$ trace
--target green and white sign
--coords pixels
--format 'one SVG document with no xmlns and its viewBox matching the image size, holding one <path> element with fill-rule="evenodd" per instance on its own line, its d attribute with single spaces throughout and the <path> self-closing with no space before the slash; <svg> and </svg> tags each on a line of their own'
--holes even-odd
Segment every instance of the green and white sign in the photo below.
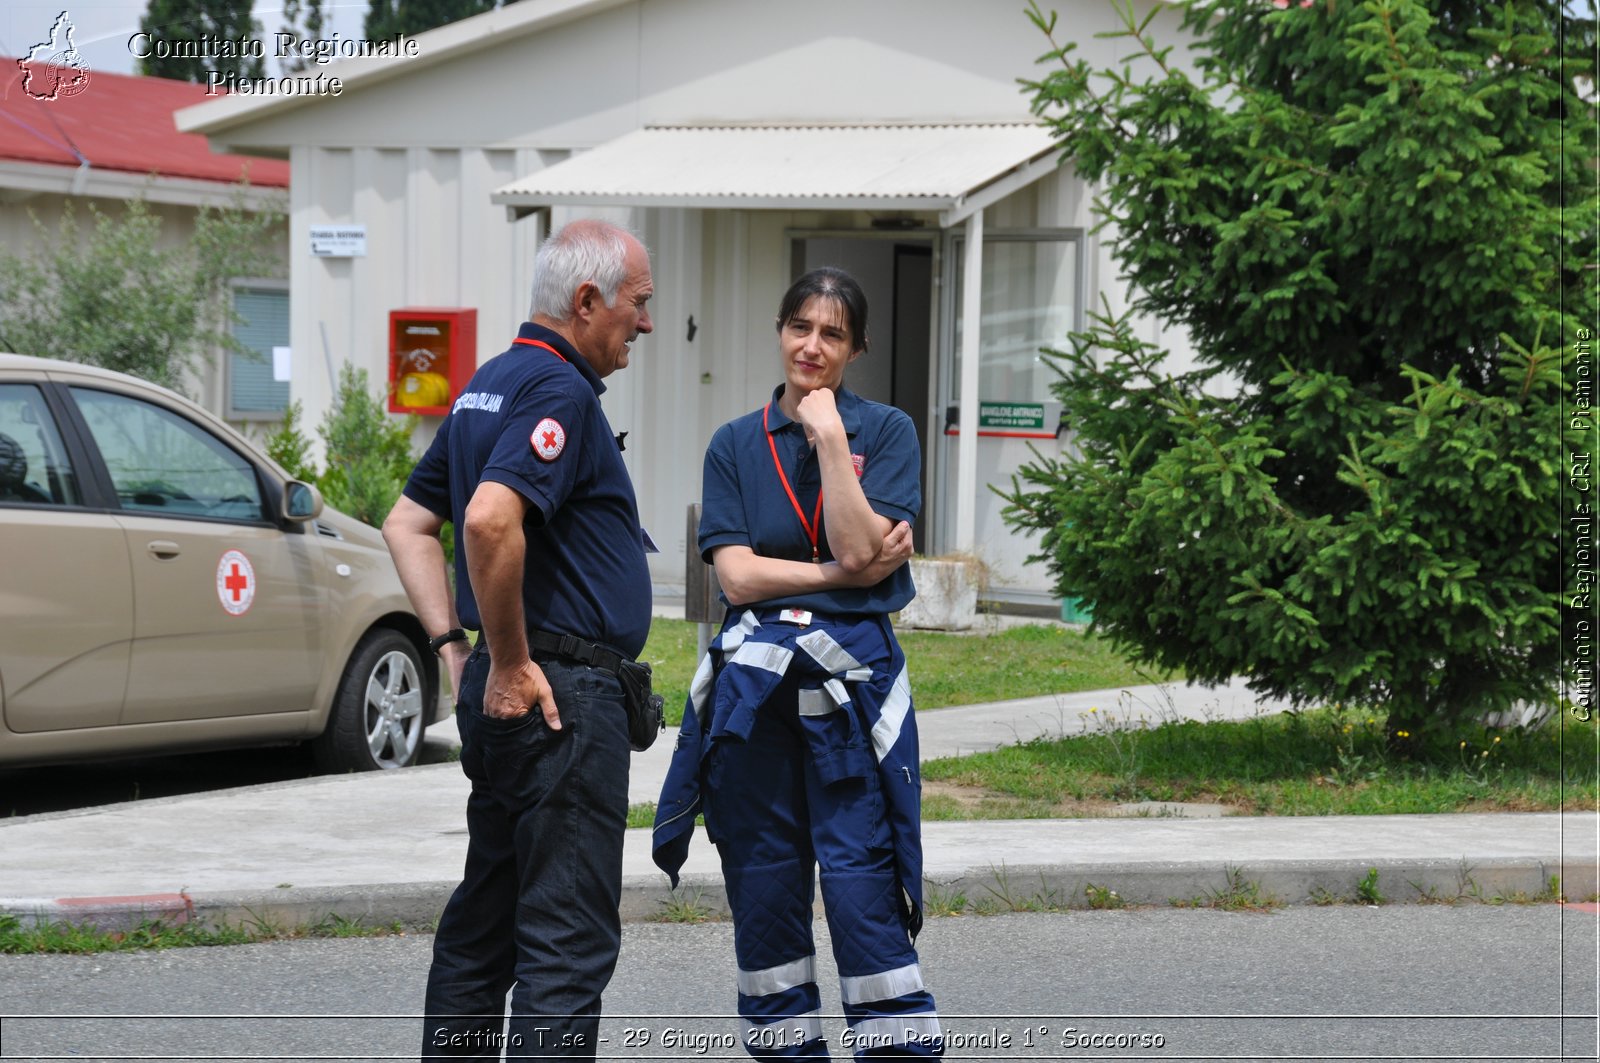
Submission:
<svg viewBox="0 0 1600 1063">
<path fill-rule="evenodd" d="M 1039 403 L 992 402 L 979 402 L 979 429 L 997 429 L 1046 431 L 1045 416 L 1045 404 Z"/>
</svg>

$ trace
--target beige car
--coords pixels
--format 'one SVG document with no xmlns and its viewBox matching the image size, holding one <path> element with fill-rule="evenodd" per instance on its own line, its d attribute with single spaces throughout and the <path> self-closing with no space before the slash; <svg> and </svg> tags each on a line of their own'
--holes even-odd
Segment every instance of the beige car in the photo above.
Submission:
<svg viewBox="0 0 1600 1063">
<path fill-rule="evenodd" d="M 439 669 L 378 531 L 323 505 L 315 488 L 293 480 L 242 436 L 180 395 L 125 375 L 64 362 L 0 353 L 0 760 L 0 767 L 307 740 L 328 770 L 398 768 L 415 762 L 427 724 L 449 713 L 439 691 Z"/>
</svg>

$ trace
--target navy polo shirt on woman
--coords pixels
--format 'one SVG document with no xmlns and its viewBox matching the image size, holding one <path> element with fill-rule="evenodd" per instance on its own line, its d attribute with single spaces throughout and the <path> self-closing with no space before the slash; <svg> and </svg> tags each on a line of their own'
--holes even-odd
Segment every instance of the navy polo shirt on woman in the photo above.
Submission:
<svg viewBox="0 0 1600 1063">
<path fill-rule="evenodd" d="M 513 347 L 479 367 L 406 484 L 406 497 L 463 528 L 466 507 L 481 480 L 494 481 L 512 488 L 531 502 L 523 528 L 528 541 L 523 580 L 523 602 L 528 628 L 599 641 L 633 658 L 642 650 L 650 624 L 652 599 L 643 538 L 634 491 L 617 443 L 598 399 L 605 386 L 585 360 L 557 332 L 525 322 Z M 457 611 L 464 627 L 480 630 L 482 621 L 467 573 L 465 537 L 456 538 Z M 527 341 L 546 343 L 559 354 Z"/>
<path fill-rule="evenodd" d="M 812 561 L 812 542 L 774 464 L 761 408 L 718 428 L 705 455 L 698 547 L 708 563 L 715 546 L 746 545 L 759 556 L 806 562 Z M 920 510 L 920 449 L 910 417 L 897 408 L 865 400 L 842 388 L 836 394 L 836 403 L 865 496 L 873 511 L 893 522 L 914 522 Z M 834 614 L 885 614 L 903 609 L 915 595 L 909 566 L 902 566 L 876 586 L 781 596 L 759 604 L 799 608 Z M 767 425 L 788 482 L 809 523 L 814 515 L 821 486 L 820 465 L 814 449 L 806 441 L 803 426 L 785 416 L 777 404 L 785 387 L 778 386 L 767 409 Z M 825 511 L 818 530 L 817 547 L 821 561 L 833 560 L 826 538 Z"/>
</svg>

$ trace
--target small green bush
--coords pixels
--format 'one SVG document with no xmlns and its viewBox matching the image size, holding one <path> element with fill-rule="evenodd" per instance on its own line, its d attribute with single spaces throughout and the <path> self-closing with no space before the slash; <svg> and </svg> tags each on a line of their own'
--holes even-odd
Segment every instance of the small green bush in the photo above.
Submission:
<svg viewBox="0 0 1600 1063">
<path fill-rule="evenodd" d="M 372 392 L 368 372 L 346 364 L 341 370 L 337 395 L 318 428 L 327 455 L 327 469 L 319 471 L 311 457 L 311 443 L 300 427 L 302 408 L 298 401 L 291 403 L 282 422 L 265 441 L 266 453 L 294 477 L 317 485 L 328 505 L 375 527 L 380 525 L 398 497 L 416 461 L 410 442 L 418 419 L 414 413 L 398 419 L 387 414 L 381 397 Z"/>
</svg>

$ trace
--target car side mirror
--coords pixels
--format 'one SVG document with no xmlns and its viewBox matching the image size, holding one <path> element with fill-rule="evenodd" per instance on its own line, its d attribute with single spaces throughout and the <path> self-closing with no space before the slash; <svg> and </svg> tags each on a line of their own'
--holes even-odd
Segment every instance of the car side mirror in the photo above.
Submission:
<svg viewBox="0 0 1600 1063">
<path fill-rule="evenodd" d="M 313 519 L 321 513 L 323 506 L 323 500 L 317 488 L 303 482 L 291 480 L 285 484 L 282 511 L 286 520 L 299 522 Z"/>
</svg>

